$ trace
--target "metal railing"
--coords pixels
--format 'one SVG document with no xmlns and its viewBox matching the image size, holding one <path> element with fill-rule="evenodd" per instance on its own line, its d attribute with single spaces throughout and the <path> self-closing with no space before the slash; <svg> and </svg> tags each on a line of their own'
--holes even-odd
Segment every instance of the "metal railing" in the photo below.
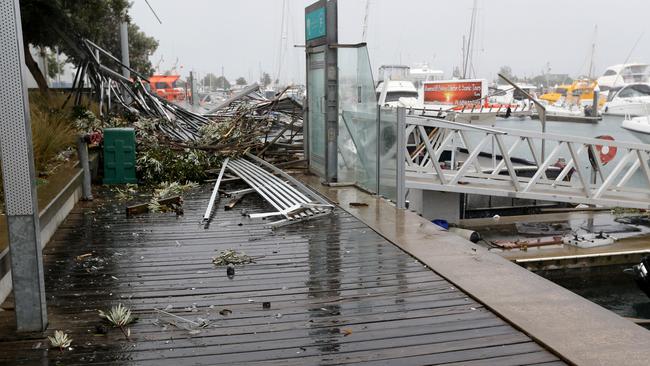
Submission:
<svg viewBox="0 0 650 366">
<path fill-rule="evenodd" d="M 452 122 L 444 120 L 409 115 L 398 119 L 398 130 L 403 129 L 405 136 L 398 138 L 398 149 L 402 151 L 403 159 L 398 159 L 398 172 L 402 169 L 403 188 L 398 190 L 398 196 L 403 198 L 407 188 L 562 202 L 644 209 L 650 208 L 650 145 L 510 129 L 485 127 Z M 610 162 L 612 151 L 616 156 Z"/>
</svg>

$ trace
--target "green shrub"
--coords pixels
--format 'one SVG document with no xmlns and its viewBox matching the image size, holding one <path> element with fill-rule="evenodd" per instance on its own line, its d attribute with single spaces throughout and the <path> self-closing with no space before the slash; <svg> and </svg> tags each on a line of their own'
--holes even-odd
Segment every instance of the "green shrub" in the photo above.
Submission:
<svg viewBox="0 0 650 366">
<path fill-rule="evenodd" d="M 34 161 L 37 172 L 43 172 L 47 170 L 49 164 L 54 161 L 61 152 L 74 146 L 77 133 L 72 123 L 70 111 L 71 107 L 61 108 L 67 95 L 56 93 L 51 93 L 49 98 L 42 97 L 40 93 L 30 93 L 30 111 L 32 136 L 34 157 Z"/>
<path fill-rule="evenodd" d="M 147 148 L 138 150 L 137 166 L 138 178 L 146 184 L 155 184 L 163 182 L 179 182 L 183 183 L 192 182 L 202 182 L 209 177 L 207 171 L 213 166 L 218 166 L 221 159 L 212 154 L 200 150 L 190 149 L 185 149 L 181 151 L 172 149 L 168 146 L 154 146 Z"/>
</svg>

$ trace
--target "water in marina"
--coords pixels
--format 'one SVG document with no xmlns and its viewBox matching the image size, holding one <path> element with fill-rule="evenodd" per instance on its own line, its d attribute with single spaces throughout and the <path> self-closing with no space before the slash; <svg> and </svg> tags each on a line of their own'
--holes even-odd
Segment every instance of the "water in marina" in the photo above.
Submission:
<svg viewBox="0 0 650 366">
<path fill-rule="evenodd" d="M 636 285 L 632 277 L 624 273 L 623 269 L 630 266 L 607 266 L 587 269 L 573 270 L 558 270 L 537 272 L 542 276 L 567 289 L 595 303 L 624 317 L 639 319 L 650 319 L 650 299 Z"/>
</svg>

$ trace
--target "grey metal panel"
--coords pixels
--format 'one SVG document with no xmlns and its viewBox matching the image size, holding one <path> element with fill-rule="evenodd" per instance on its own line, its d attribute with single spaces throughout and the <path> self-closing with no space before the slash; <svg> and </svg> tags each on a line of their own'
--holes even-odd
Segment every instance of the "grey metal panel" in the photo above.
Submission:
<svg viewBox="0 0 650 366">
<path fill-rule="evenodd" d="M 29 128 L 29 119 L 26 90 L 23 86 L 24 74 L 22 58 L 23 49 L 22 42 L 15 42 L 23 38 L 15 19 L 17 9 L 13 8 L 18 4 L 12 0 L 2 0 L 0 4 L 0 66 L 0 86 L 0 104 L 2 112 L 0 116 L 0 151 L 2 155 L 6 213 L 10 215 L 31 215 L 36 211 L 33 197 L 36 193 L 30 188 L 34 179 L 31 143 L 31 132 Z"/>
<path fill-rule="evenodd" d="M 47 317 L 44 286 L 42 255 L 40 244 L 39 220 L 37 215 L 23 215 L 19 216 L 7 216 L 9 230 L 10 254 L 15 301 L 17 331 L 41 331 L 47 328 Z"/>
<path fill-rule="evenodd" d="M 18 0 L 0 0 L 0 71 L 0 82 L 2 86 L 0 92 L 0 146 L 11 259 L 12 279 L 15 301 L 17 331 L 44 331 L 47 326 L 47 319 L 39 222 L 36 196 L 35 179 L 27 90 L 24 83 L 25 77 L 20 9 Z"/>
</svg>

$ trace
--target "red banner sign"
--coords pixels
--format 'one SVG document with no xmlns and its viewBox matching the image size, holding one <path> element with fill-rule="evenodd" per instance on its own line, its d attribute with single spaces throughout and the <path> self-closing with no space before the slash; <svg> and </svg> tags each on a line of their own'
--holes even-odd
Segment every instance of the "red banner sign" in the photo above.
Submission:
<svg viewBox="0 0 650 366">
<path fill-rule="evenodd" d="M 457 81 L 430 82 L 424 84 L 424 103 L 443 104 L 459 105 L 480 103 L 480 100 L 482 96 L 482 81 L 467 81 L 459 80 Z"/>
</svg>

